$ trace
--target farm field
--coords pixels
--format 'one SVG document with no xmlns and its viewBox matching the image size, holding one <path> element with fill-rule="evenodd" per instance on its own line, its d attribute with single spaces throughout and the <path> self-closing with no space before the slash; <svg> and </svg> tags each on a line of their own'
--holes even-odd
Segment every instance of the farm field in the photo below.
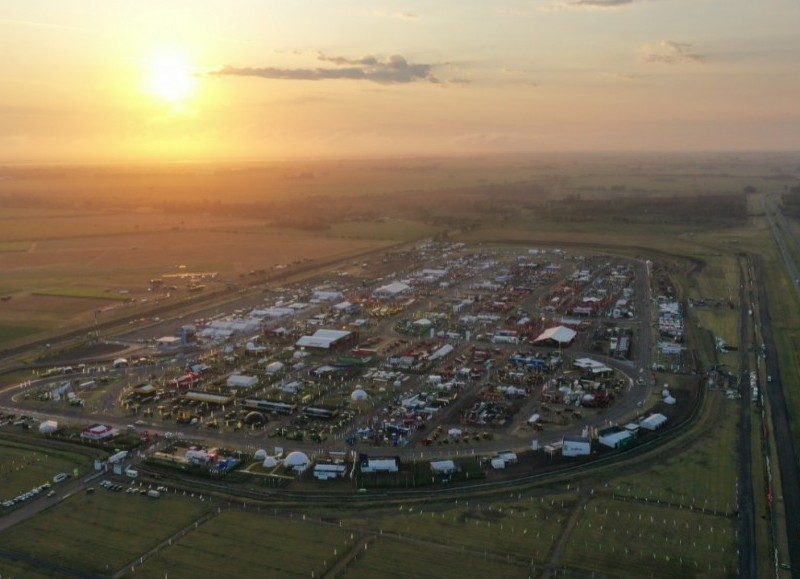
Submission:
<svg viewBox="0 0 800 579">
<path fill-rule="evenodd" d="M 611 577 L 648 577 L 705 576 L 722 577 L 735 575 L 738 563 L 736 528 L 736 518 L 705 515 L 687 509 L 669 508 L 659 504 L 631 503 L 605 498 L 597 498 L 587 502 L 560 555 L 559 563 L 568 567 Z"/>
<path fill-rule="evenodd" d="M 555 495 L 542 497 L 519 497 L 516 501 L 488 502 L 472 499 L 459 501 L 457 508 L 444 508 L 440 505 L 428 507 L 423 506 L 401 507 L 396 514 L 358 520 L 344 519 L 345 524 L 358 527 L 373 533 L 389 533 L 400 538 L 423 542 L 427 544 L 445 546 L 453 544 L 453 538 L 457 537 L 456 545 L 469 553 L 487 553 L 494 557 L 521 557 L 529 561 L 544 562 L 577 500 L 574 495 Z"/>
<path fill-rule="evenodd" d="M 360 540 L 360 535 L 337 526 L 237 510 L 225 510 L 161 551 L 135 570 L 135 577 L 150 577 L 157 579 L 165 576 L 190 579 L 204 576 L 213 568 L 215 577 L 242 577 L 251 572 L 257 576 L 274 577 L 323 576 L 326 571 Z"/>
<path fill-rule="evenodd" d="M 9 252 L 23 252 L 27 251 L 31 248 L 32 244 L 26 241 L 8 241 L 6 242 L 0 242 L 0 253 Z"/>
<path fill-rule="evenodd" d="M 62 472 L 72 473 L 74 468 L 78 468 L 80 472 L 88 472 L 93 466 L 91 459 L 84 454 L 75 453 L 47 448 L 35 445 L 29 445 L 13 442 L 0 437 L 0 450 L 3 454 L 3 460 L 0 464 L 0 502 L 14 497 L 22 491 L 27 491 L 34 487 L 48 482 L 52 483 L 52 479 L 55 474 Z"/>
<path fill-rule="evenodd" d="M 208 504 L 172 496 L 163 497 L 157 500 L 137 494 L 117 493 L 99 487 L 94 493 L 79 493 L 70 497 L 58 505 L 0 534 L 3 549 L 35 558 L 45 566 L 49 563 L 56 563 L 94 573 L 106 573 L 118 570 L 182 529 L 192 524 L 210 510 Z M 3 560 L 0 556 L 0 568 Z"/>
<path fill-rule="evenodd" d="M 456 546 L 448 548 L 420 541 L 403 541 L 383 536 L 377 538 L 358 553 L 346 568 L 342 576 L 349 579 L 391 579 L 399 576 L 412 578 L 451 577 L 475 578 L 484 577 L 529 578 L 536 565 L 530 562 L 512 561 L 496 556 L 490 556 L 471 550 L 464 550 Z"/>
<path fill-rule="evenodd" d="M 736 450 L 738 437 L 739 409 L 738 401 L 726 400 L 721 392 L 708 392 L 706 403 L 714 408 L 713 427 L 704 435 L 702 440 L 693 440 L 685 447 L 683 452 L 668 455 L 649 467 L 646 471 L 630 475 L 622 474 L 614 479 L 612 489 L 616 495 L 637 500 L 681 505 L 686 509 L 701 509 L 729 513 L 737 509 L 736 483 L 738 471 Z"/>
<path fill-rule="evenodd" d="M 29 326 L 23 326 L 4 324 L 0 324 L 0 343 L 7 341 L 12 341 L 21 339 L 39 332 L 40 328 Z"/>
<path fill-rule="evenodd" d="M 23 253 L 0 253 L 0 267 L 4 272 L 5 294 L 12 298 L 0 304 L 0 343 L 18 340 L 35 334 L 91 322 L 93 312 L 101 311 L 104 318 L 143 310 L 158 300 L 178 301 L 189 296 L 185 282 L 176 278 L 177 290 L 155 294 L 148 292 L 148 280 L 181 271 L 214 272 L 220 274 L 213 287 L 222 288 L 226 282 L 240 283 L 242 277 L 256 269 L 271 270 L 274 266 L 307 260 L 342 258 L 386 245 L 392 241 L 353 237 L 343 238 L 261 230 L 257 231 L 172 231 L 149 234 L 132 234 L 107 237 L 77 238 L 38 242 L 31 251 Z"/>
<path fill-rule="evenodd" d="M 4 558 L 0 554 L 0 563 L 3 575 L 11 579 L 17 578 L 32 579 L 68 579 L 74 577 L 74 574 L 70 571 L 53 566 L 46 569 L 29 564 L 22 560 L 12 560 Z"/>
</svg>

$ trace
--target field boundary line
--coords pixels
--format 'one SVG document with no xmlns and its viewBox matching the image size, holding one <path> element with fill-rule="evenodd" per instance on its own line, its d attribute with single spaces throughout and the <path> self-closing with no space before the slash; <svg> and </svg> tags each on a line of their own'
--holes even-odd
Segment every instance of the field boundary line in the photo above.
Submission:
<svg viewBox="0 0 800 579">
<path fill-rule="evenodd" d="M 575 505 L 569 518 L 564 526 L 558 539 L 555 543 L 548 558 L 547 569 L 542 577 L 549 577 L 552 570 L 558 566 L 558 562 L 562 549 L 571 535 L 580 517 L 584 511 L 590 499 L 590 495 L 584 493 Z"/>
<path fill-rule="evenodd" d="M 376 540 L 377 536 L 373 534 L 363 537 L 352 546 L 332 567 L 332 568 L 323 575 L 323 579 L 333 579 L 343 574 L 354 560 L 355 561 L 359 554 L 363 551 Z"/>
<path fill-rule="evenodd" d="M 114 579 L 119 579 L 125 576 L 129 573 L 135 572 L 135 568 L 141 566 L 148 560 L 159 553 L 163 550 L 172 546 L 173 541 L 177 541 L 183 538 L 192 531 L 195 530 L 222 512 L 220 507 L 218 510 L 207 513 L 197 519 L 182 529 L 166 539 L 153 548 L 134 560 L 125 565 L 111 576 Z"/>
<path fill-rule="evenodd" d="M 610 499 L 622 502 L 635 503 L 654 507 L 674 509 L 687 510 L 693 513 L 724 518 L 734 518 L 738 516 L 738 511 L 723 511 L 679 503 L 675 503 L 658 499 L 651 499 L 621 494 L 613 492 Z"/>
<path fill-rule="evenodd" d="M 99 579 L 106 576 L 88 571 L 86 571 L 60 564 L 32 555 L 0 548 L 0 556 L 6 559 L 23 562 L 31 565 L 38 569 L 48 570 L 46 571 L 67 573 L 71 576 L 88 579 Z"/>
</svg>

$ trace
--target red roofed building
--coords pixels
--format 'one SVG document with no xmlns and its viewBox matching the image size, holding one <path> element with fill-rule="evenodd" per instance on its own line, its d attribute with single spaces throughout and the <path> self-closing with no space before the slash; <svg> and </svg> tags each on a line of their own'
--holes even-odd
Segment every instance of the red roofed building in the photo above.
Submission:
<svg viewBox="0 0 800 579">
<path fill-rule="evenodd" d="M 118 430 L 108 425 L 96 424 L 84 429 L 81 433 L 81 437 L 90 440 L 99 441 L 111 439 L 118 434 Z"/>
</svg>

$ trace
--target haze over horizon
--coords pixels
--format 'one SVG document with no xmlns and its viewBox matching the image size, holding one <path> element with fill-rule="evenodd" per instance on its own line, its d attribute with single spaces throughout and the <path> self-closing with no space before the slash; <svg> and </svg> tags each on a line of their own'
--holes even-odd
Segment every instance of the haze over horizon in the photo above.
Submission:
<svg viewBox="0 0 800 579">
<path fill-rule="evenodd" d="M 288 5 L 247 0 L 232 3 L 152 2 L 67 3 L 43 0 L 23 3 L 0 2 L 0 42 L 5 56 L 0 66 L 0 162 L 134 162 L 192 160 L 265 160 L 377 156 L 498 154 L 542 151 L 800 151 L 800 1 L 774 0 L 761 4 L 739 0 L 564 0 L 429 2 L 299 1 Z"/>
</svg>

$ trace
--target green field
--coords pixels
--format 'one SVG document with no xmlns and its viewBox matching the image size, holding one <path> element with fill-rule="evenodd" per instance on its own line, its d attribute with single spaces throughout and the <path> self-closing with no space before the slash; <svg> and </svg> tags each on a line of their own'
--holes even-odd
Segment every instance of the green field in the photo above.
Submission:
<svg viewBox="0 0 800 579">
<path fill-rule="evenodd" d="M 333 224 L 326 233 L 331 237 L 408 241 L 434 235 L 442 229 L 416 222 L 389 220 L 378 222 L 367 221 L 361 222 L 345 222 Z"/>
<path fill-rule="evenodd" d="M 126 301 L 128 296 L 113 292 L 112 290 L 87 287 L 55 287 L 35 291 L 33 295 L 56 297 L 94 299 L 120 301 Z"/>
<path fill-rule="evenodd" d="M 530 577 L 535 565 L 530 562 L 512 561 L 472 550 L 467 550 L 455 545 L 451 548 L 447 548 L 420 541 L 402 541 L 386 537 L 378 537 L 375 541 L 367 545 L 366 549 L 360 550 L 347 567 L 342 577 L 360 579 L 392 579 L 398 577 L 419 578 L 448 577 L 479 578 L 491 577 L 514 578 L 525 578 Z"/>
<path fill-rule="evenodd" d="M 577 499 L 574 495 L 559 495 L 546 497 L 528 497 L 515 501 L 487 503 L 473 500 L 459 501 L 458 507 L 443 509 L 420 507 L 400 507 L 396 513 L 368 519 L 345 520 L 345 524 L 356 526 L 377 534 L 386 533 L 435 545 L 453 545 L 453 538 L 457 537 L 455 544 L 469 552 L 487 553 L 500 557 L 515 556 L 519 554 L 528 560 L 545 561 Z"/>
<path fill-rule="evenodd" d="M 70 579 L 76 576 L 68 570 L 60 569 L 56 566 L 49 567 L 45 569 L 34 564 L 29 563 L 24 560 L 17 560 L 13 561 L 0 557 L 0 567 L 3 577 L 10 579 Z"/>
<path fill-rule="evenodd" d="M 336 526 L 298 520 L 299 514 L 293 519 L 263 515 L 253 511 L 229 510 L 221 513 L 180 539 L 135 570 L 135 577 L 150 577 L 157 579 L 165 577 L 194 579 L 207 576 L 211 569 L 214 577 L 236 578 L 251 575 L 255 577 L 309 577 L 313 573 L 319 578 L 360 539 L 360 535 Z"/>
<path fill-rule="evenodd" d="M 19 524 L 0 534 L 0 542 L 5 550 L 28 555 L 42 561 L 44 565 L 55 563 L 97 573 L 113 572 L 125 566 L 182 529 L 190 525 L 210 510 L 208 504 L 171 496 L 154 499 L 137 494 L 118 493 L 99 488 L 91 494 L 81 492 L 72 496 L 57 506 Z"/>
<path fill-rule="evenodd" d="M 17 340 L 36 333 L 40 331 L 40 328 L 27 326 L 22 326 L 2 324 L 0 327 L 0 342 Z"/>
<path fill-rule="evenodd" d="M 16 443 L 5 439 L 0 439 L 0 451 L 3 455 L 3 460 L 0 464 L 0 502 L 13 498 L 22 492 L 26 492 L 32 488 L 47 482 L 51 482 L 54 475 L 60 472 L 67 472 L 71 474 L 74 468 L 78 468 L 82 472 L 89 472 L 93 466 L 92 460 L 86 455 L 51 449 L 39 446 Z M 40 496 L 30 500 L 41 500 Z M 4 426 L 5 430 L 14 426 Z"/>
<path fill-rule="evenodd" d="M 686 509 L 668 508 L 651 504 L 633 504 L 606 498 L 590 500 L 565 545 L 558 562 L 569 567 L 612 577 L 717 577 L 734 576 L 738 563 L 736 529 L 737 518 L 703 515 Z"/>
<path fill-rule="evenodd" d="M 739 401 L 725 400 L 721 392 L 709 392 L 706 404 L 714 406 L 716 417 L 710 431 L 702 435 L 702 440 L 694 439 L 685 447 L 685 452 L 669 453 L 646 471 L 631 475 L 623 474 L 613 482 L 613 490 L 616 495 L 654 502 L 677 504 L 690 508 L 732 512 L 737 508 L 736 487 L 738 472 L 738 462 L 736 452 L 738 438 L 739 410 Z"/>
</svg>

